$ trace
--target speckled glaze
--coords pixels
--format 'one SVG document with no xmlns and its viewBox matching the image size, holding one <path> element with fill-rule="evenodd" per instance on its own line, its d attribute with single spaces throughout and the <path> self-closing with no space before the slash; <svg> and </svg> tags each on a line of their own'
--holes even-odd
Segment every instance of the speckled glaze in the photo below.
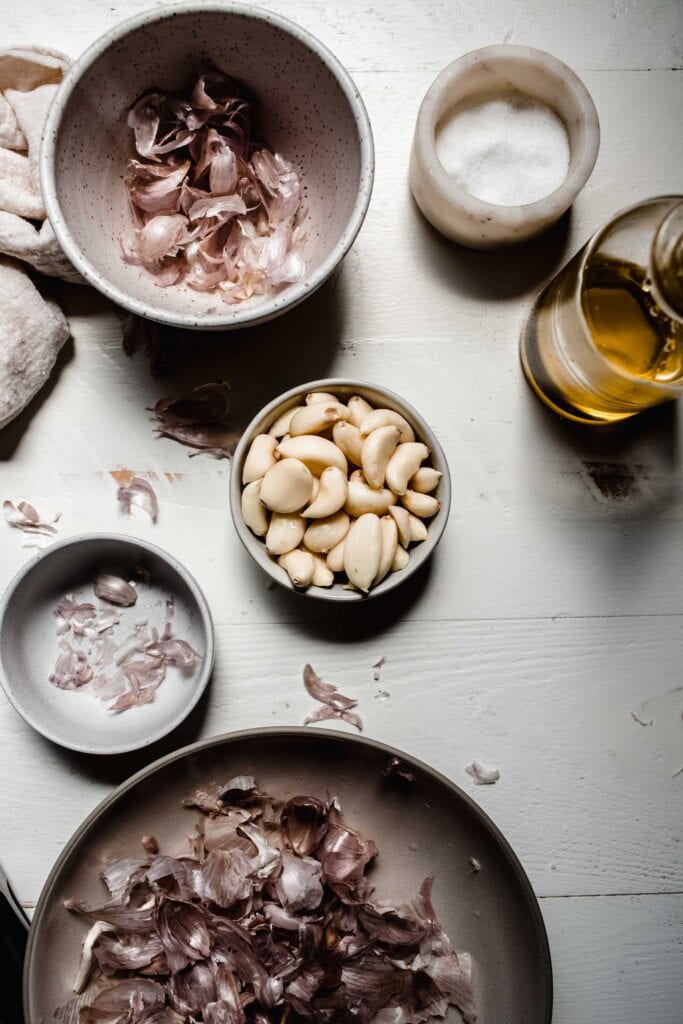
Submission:
<svg viewBox="0 0 683 1024">
<path fill-rule="evenodd" d="M 443 450 L 437 438 L 424 418 L 408 403 L 390 390 L 375 384 L 343 378 L 331 378 L 308 382 L 298 386 L 279 396 L 261 410 L 245 430 L 233 457 L 230 479 L 230 508 L 236 531 L 245 548 L 263 570 L 278 584 L 305 597 L 336 602 L 351 602 L 366 601 L 386 594 L 402 584 L 430 558 L 444 531 L 449 516 L 451 499 L 451 483 L 449 467 Z M 417 440 L 425 443 L 430 451 L 430 464 L 443 474 L 433 495 L 441 501 L 441 508 L 433 519 L 426 521 L 428 536 L 426 540 L 410 548 L 410 561 L 405 569 L 390 573 L 366 595 L 356 590 L 346 590 L 342 584 L 336 582 L 329 588 L 311 586 L 301 590 L 294 587 L 288 575 L 268 553 L 263 540 L 255 536 L 245 524 L 241 514 L 242 468 L 252 440 L 257 434 L 266 432 L 279 416 L 294 406 L 303 403 L 305 395 L 312 391 L 328 392 L 339 395 L 343 402 L 353 395 L 361 395 L 375 407 L 389 408 L 400 412 L 413 428 Z"/>
<path fill-rule="evenodd" d="M 495 248 L 520 242 L 540 233 L 560 218 L 571 205 L 591 174 L 597 158 L 600 138 L 599 120 L 593 101 L 583 83 L 569 67 L 548 53 L 532 48 L 505 44 L 478 49 L 462 56 L 443 70 L 426 93 L 418 113 L 410 162 L 410 184 L 416 201 L 425 216 L 444 235 L 466 246 L 481 249 Z M 570 163 L 567 177 L 561 186 L 548 196 L 526 205 L 504 206 L 489 203 L 472 196 L 445 170 L 436 153 L 435 138 L 437 125 L 445 114 L 463 100 L 487 92 L 512 89 L 550 106 L 564 122 L 570 142 Z"/>
<path fill-rule="evenodd" d="M 296 305 L 323 283 L 347 253 L 363 222 L 372 190 L 374 163 L 372 134 L 365 106 L 351 78 L 334 56 L 310 34 L 284 18 L 245 4 L 180 4 L 147 12 L 122 23 L 91 46 L 69 71 L 52 107 L 44 130 L 40 161 L 41 184 L 50 221 L 65 252 L 84 277 L 113 301 L 135 313 L 165 323 L 196 329 L 230 329 L 263 322 Z M 211 65 L 245 82 L 258 100 L 262 137 L 296 166 L 301 176 L 307 210 L 306 279 L 269 297 L 256 297 L 231 307 L 216 294 L 196 292 L 186 286 L 159 288 L 142 268 L 126 265 L 121 258 L 120 234 L 131 225 L 124 179 L 126 160 L 133 155 L 132 136 L 126 122 L 129 106 L 148 88 L 182 93 Z"/>
<path fill-rule="evenodd" d="M 90 534 L 56 542 L 29 561 L 12 580 L 0 602 L 0 682 L 16 711 L 37 731 L 60 746 L 93 754 L 115 754 L 148 746 L 176 728 L 197 704 L 211 676 L 214 658 L 214 638 L 211 614 L 203 593 L 190 573 L 168 553 L 142 540 L 114 534 Z M 47 680 L 58 655 L 54 608 L 65 595 L 90 586 L 97 572 L 102 571 L 125 575 L 140 563 L 150 573 L 150 583 L 139 591 L 135 618 L 145 620 L 149 614 L 150 625 L 163 619 L 165 599 L 174 596 L 174 635 L 189 641 L 203 657 L 186 675 L 173 668 L 149 704 L 113 715 L 95 695 L 57 689 Z"/>
</svg>

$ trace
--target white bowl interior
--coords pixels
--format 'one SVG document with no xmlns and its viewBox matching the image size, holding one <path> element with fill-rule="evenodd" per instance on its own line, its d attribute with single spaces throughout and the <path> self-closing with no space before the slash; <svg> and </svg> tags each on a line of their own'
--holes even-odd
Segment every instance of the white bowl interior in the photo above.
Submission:
<svg viewBox="0 0 683 1024">
<path fill-rule="evenodd" d="M 0 630 L 0 666 L 6 691 L 21 714 L 44 735 L 65 746 L 97 753 L 142 747 L 163 735 L 182 720 L 196 702 L 209 674 L 212 643 L 194 593 L 181 573 L 164 558 L 131 540 L 87 537 L 49 550 L 32 562 L 14 589 L 9 591 Z M 93 596 L 92 584 L 97 572 L 110 572 L 127 578 L 137 564 L 148 570 L 150 581 L 139 586 L 136 605 L 122 609 L 121 623 L 116 629 L 115 640 L 123 642 L 134 622 L 145 620 L 163 629 L 166 598 L 174 597 L 173 635 L 188 641 L 204 657 L 190 669 L 169 668 L 151 703 L 115 714 L 94 694 L 78 690 L 65 691 L 48 682 L 59 652 L 54 611 L 60 599 L 71 593 L 76 600 L 93 602 L 96 606 L 112 608 Z"/>
<path fill-rule="evenodd" d="M 67 100 L 55 135 L 55 193 L 63 223 L 96 276 L 128 297 L 166 312 L 200 317 L 211 313 L 240 319 L 246 305 L 266 305 L 268 298 L 256 297 L 231 308 L 215 294 L 197 292 L 185 286 L 160 289 L 142 268 L 126 265 L 121 258 L 119 237 L 131 224 L 124 178 L 126 160 L 135 153 L 126 117 L 131 104 L 147 89 L 186 93 L 200 74 L 213 67 L 245 83 L 257 99 L 262 139 L 294 164 L 301 176 L 307 211 L 307 240 L 304 251 L 308 276 L 328 258 L 344 235 L 358 198 L 363 170 L 359 131 L 349 99 L 329 66 L 301 40 L 269 20 L 267 11 L 258 18 L 234 11 L 181 11 L 137 27 L 112 43 L 85 69 Z M 296 285 L 277 293 L 280 298 Z"/>
</svg>

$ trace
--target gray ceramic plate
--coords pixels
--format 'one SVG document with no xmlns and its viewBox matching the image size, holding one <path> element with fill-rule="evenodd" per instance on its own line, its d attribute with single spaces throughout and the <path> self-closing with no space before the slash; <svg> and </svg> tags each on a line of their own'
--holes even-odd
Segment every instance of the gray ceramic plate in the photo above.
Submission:
<svg viewBox="0 0 683 1024">
<path fill-rule="evenodd" d="M 105 860 L 143 852 L 139 842 L 143 833 L 155 834 L 164 852 L 177 855 L 188 851 L 187 839 L 198 812 L 181 807 L 181 799 L 201 784 L 226 781 L 237 774 L 253 774 L 260 786 L 282 797 L 303 793 L 322 795 L 328 790 L 339 796 L 346 821 L 377 842 L 380 854 L 372 877 L 379 896 L 399 900 L 412 897 L 425 876 L 434 875 L 434 904 L 454 944 L 472 952 L 480 1024 L 550 1024 L 553 982 L 548 945 L 540 911 L 526 875 L 508 843 L 480 808 L 453 783 L 418 761 L 381 744 L 331 731 L 294 728 L 255 730 L 230 734 L 193 745 L 156 762 L 122 785 L 91 814 L 68 843 L 48 878 L 34 915 L 25 966 L 24 991 L 27 1024 L 48 1020 L 53 1009 L 73 996 L 71 988 L 79 960 L 85 924 L 63 908 L 64 898 L 101 901 L 105 889 L 98 875 Z M 382 770 L 391 756 L 398 756 L 414 769 L 415 781 L 409 785 L 386 779 Z M 453 1009 L 446 1020 L 454 1024 L 461 1018 Z M 469 858 L 478 860 L 481 870 L 474 872 Z"/>
</svg>

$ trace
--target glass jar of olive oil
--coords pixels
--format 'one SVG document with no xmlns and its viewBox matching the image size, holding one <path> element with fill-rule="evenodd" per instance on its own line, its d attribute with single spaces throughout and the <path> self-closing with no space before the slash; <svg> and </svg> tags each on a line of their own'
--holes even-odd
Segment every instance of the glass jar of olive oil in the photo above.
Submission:
<svg viewBox="0 0 683 1024">
<path fill-rule="evenodd" d="M 621 213 L 603 227 L 540 294 L 524 326 L 521 342 L 522 367 L 534 391 L 547 405 L 565 417 L 582 423 L 603 424 L 625 419 L 650 406 L 683 395 L 683 196 L 668 196 L 651 199 Z"/>
</svg>

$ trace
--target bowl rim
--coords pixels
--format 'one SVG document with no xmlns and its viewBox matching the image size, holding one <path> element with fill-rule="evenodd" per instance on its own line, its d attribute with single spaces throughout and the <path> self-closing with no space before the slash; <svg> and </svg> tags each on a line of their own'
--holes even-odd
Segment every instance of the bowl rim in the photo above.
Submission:
<svg viewBox="0 0 683 1024">
<path fill-rule="evenodd" d="M 226 2 L 204 2 L 200 4 L 185 2 L 146 11 L 121 21 L 95 40 L 68 69 L 51 105 L 42 131 L 39 156 L 39 177 L 47 215 L 60 245 L 70 261 L 86 280 L 113 302 L 130 312 L 154 321 L 177 327 L 201 330 L 228 330 L 258 325 L 296 306 L 316 290 L 329 277 L 351 248 L 365 219 L 373 188 L 375 160 L 372 130 L 367 110 L 359 91 L 347 70 L 329 48 L 308 31 L 286 17 L 248 3 Z M 110 46 L 141 27 L 169 19 L 194 14 L 223 14 L 270 23 L 311 51 L 328 69 L 339 85 L 348 103 L 357 129 L 360 163 L 358 192 L 349 218 L 334 248 L 316 269 L 302 281 L 253 306 L 226 307 L 226 311 L 218 314 L 191 314 L 169 311 L 132 297 L 111 282 L 94 267 L 75 241 L 62 213 L 56 187 L 55 156 L 57 139 L 66 106 L 81 77 Z"/>
<path fill-rule="evenodd" d="M 213 671 L 215 658 L 215 640 L 213 620 L 207 599 L 194 577 L 185 566 L 167 551 L 137 536 L 101 531 L 92 533 L 78 534 L 56 541 L 32 557 L 16 572 L 0 598 L 0 638 L 5 620 L 17 590 L 27 577 L 39 568 L 40 564 L 55 552 L 63 548 L 87 542 L 114 542 L 124 545 L 133 545 L 143 548 L 164 562 L 179 575 L 190 591 L 199 612 L 206 638 L 206 650 L 195 685 L 188 695 L 188 700 L 170 722 L 150 734 L 142 741 L 95 746 L 67 741 L 51 728 L 36 720 L 31 711 L 26 708 L 17 694 L 14 685 L 5 669 L 4 655 L 0 649 L 0 684 L 13 708 L 32 728 L 49 740 L 62 747 L 84 753 L 100 755 L 120 754 L 148 747 L 173 731 L 191 712 L 201 699 Z"/>
<path fill-rule="evenodd" d="M 413 144 L 414 157 L 423 168 L 431 190 L 447 207 L 468 214 L 477 221 L 488 221 L 493 217 L 498 225 L 512 229 L 528 224 L 544 221 L 550 217 L 557 219 L 573 202 L 590 177 L 596 163 L 600 144 L 600 126 L 598 113 L 590 93 L 575 71 L 555 56 L 537 48 L 514 44 L 495 44 L 468 51 L 446 66 L 436 77 L 423 97 L 416 121 Z M 586 123 L 581 130 L 581 141 L 575 161 L 571 159 L 567 177 L 552 193 L 530 203 L 517 205 L 501 205 L 480 199 L 471 194 L 446 171 L 437 155 L 435 136 L 437 124 L 444 111 L 440 111 L 439 103 L 455 82 L 466 82 L 474 70 L 483 64 L 489 64 L 494 68 L 503 68 L 511 62 L 542 67 L 549 76 L 564 83 L 577 108 L 585 118 Z"/>
<path fill-rule="evenodd" d="M 267 403 L 251 420 L 243 432 L 231 461 L 229 495 L 231 515 L 236 532 L 242 544 L 259 568 L 286 590 L 305 598 L 342 603 L 365 601 L 384 596 L 403 584 L 431 557 L 445 530 L 450 513 L 451 499 L 451 482 L 450 469 L 443 447 L 427 421 L 408 401 L 385 386 L 369 381 L 341 377 L 315 380 L 294 386 Z M 366 594 L 351 590 L 345 591 L 336 584 L 329 588 L 311 586 L 305 589 L 295 588 L 284 571 L 266 554 L 263 560 L 256 555 L 257 550 L 265 548 L 259 539 L 253 535 L 243 521 L 241 513 L 241 469 L 247 450 L 261 423 L 266 419 L 274 416 L 281 407 L 292 399 L 304 395 L 310 391 L 330 391 L 342 387 L 352 389 L 362 396 L 364 391 L 372 391 L 380 393 L 405 412 L 415 422 L 420 436 L 443 465 L 443 474 L 439 483 L 441 508 L 430 524 L 428 539 L 414 549 L 415 553 L 405 570 L 388 574 L 382 582 Z"/>
</svg>

